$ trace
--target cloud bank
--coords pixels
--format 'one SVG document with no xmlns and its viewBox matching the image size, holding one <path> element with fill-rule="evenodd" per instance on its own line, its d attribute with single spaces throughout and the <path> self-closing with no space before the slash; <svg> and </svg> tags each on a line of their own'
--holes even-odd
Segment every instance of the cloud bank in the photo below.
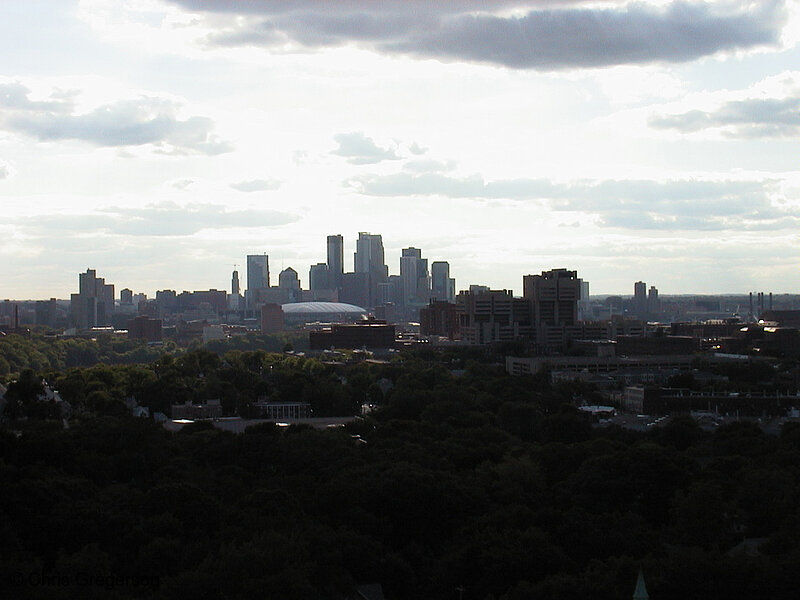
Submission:
<svg viewBox="0 0 800 600">
<path fill-rule="evenodd" d="M 772 199 L 779 195 L 779 181 L 745 181 L 671 180 L 667 181 L 633 180 L 578 180 L 566 183 L 554 182 L 548 179 L 518 179 L 486 181 L 479 175 L 458 178 L 438 172 L 421 173 L 401 172 L 388 175 L 365 175 L 351 178 L 343 182 L 346 186 L 364 195 L 377 197 L 434 196 L 457 199 L 537 201 L 551 210 L 581 212 L 596 215 L 598 225 L 631 229 L 720 230 L 733 228 L 744 230 L 777 229 L 800 226 L 800 207 L 777 206 Z"/>
<path fill-rule="evenodd" d="M 214 155 L 232 151 L 232 146 L 213 133 L 213 121 L 207 117 L 193 116 L 183 120 L 178 117 L 179 106 L 171 100 L 147 96 L 123 100 L 100 106 L 86 113 L 75 113 L 70 98 L 35 101 L 29 98 L 30 90 L 18 83 L 0 85 L 0 124 L 6 130 L 32 137 L 43 142 L 77 140 L 101 147 L 115 147 L 153 145 L 160 154 L 197 154 Z"/>
<path fill-rule="evenodd" d="M 217 230 L 235 228 L 251 228 L 274 227 L 296 222 L 297 216 L 288 213 L 270 210 L 230 210 L 221 205 L 192 203 L 184 205 L 166 202 L 139 208 L 110 207 L 86 214 L 61 215 L 43 215 L 13 219 L 14 223 L 27 229 L 32 233 L 40 232 L 44 235 L 51 235 L 54 230 L 63 235 L 75 234 L 84 238 L 88 232 L 101 232 L 114 235 L 158 237 L 169 236 L 174 237 L 191 236 L 203 230 Z"/>
<path fill-rule="evenodd" d="M 551 70 L 662 62 L 684 62 L 721 52 L 778 44 L 785 17 L 782 1 L 742 2 L 693 2 L 678 0 L 659 8 L 642 2 L 617 2 L 583 7 L 581 2 L 528 1 L 487 3 L 479 1 L 425 2 L 353 0 L 334 2 L 195 0 L 171 0 L 187 9 L 214 15 L 215 30 L 206 40 L 211 46 L 259 46 L 272 49 L 313 48 L 355 45 L 384 54 L 414 56 L 419 58 L 484 63 L 519 69 Z M 233 18 L 220 20 L 220 13 Z"/>
<path fill-rule="evenodd" d="M 800 135 L 800 97 L 789 97 L 785 98 L 760 98 L 730 101 L 712 111 L 693 110 L 678 114 L 652 117 L 649 121 L 649 126 L 660 129 L 672 129 L 685 133 L 690 133 L 708 129 L 719 129 L 725 136 L 740 138 L 793 137 Z"/>
</svg>

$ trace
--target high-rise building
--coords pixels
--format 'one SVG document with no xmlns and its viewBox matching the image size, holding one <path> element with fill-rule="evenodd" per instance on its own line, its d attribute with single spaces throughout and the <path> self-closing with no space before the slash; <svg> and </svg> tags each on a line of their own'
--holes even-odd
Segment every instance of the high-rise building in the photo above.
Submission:
<svg viewBox="0 0 800 600">
<path fill-rule="evenodd" d="M 477 292 L 461 292 L 456 300 L 459 306 L 456 310 L 460 320 L 459 330 L 462 340 L 470 344 L 483 344 L 532 338 L 532 324 L 531 304 L 527 299 L 514 298 L 512 290 L 482 290 Z"/>
<path fill-rule="evenodd" d="M 92 269 L 87 269 L 86 273 L 79 274 L 79 294 L 71 294 L 70 310 L 73 323 L 78 329 L 88 329 L 92 327 L 110 325 L 112 315 L 114 311 L 115 291 L 113 284 L 106 284 L 104 278 L 96 278 L 96 271 Z"/>
<path fill-rule="evenodd" d="M 356 251 L 354 254 L 354 272 L 364 273 L 366 272 L 375 273 L 384 278 L 388 277 L 388 268 L 385 263 L 384 250 L 381 234 L 372 234 L 365 232 L 360 232 L 357 242 Z"/>
<path fill-rule="evenodd" d="M 591 311 L 591 306 L 589 298 L 590 292 L 589 282 L 581 279 L 580 282 L 580 296 L 578 304 L 578 317 L 581 321 L 589 319 L 589 315 Z"/>
<path fill-rule="evenodd" d="M 523 290 L 524 298 L 532 303 L 533 319 L 535 330 L 535 341 L 540 347 L 555 348 L 563 348 L 568 342 L 578 320 L 578 302 L 581 297 L 582 280 L 577 277 L 577 272 L 561 268 L 543 272 L 539 275 L 528 275 L 523 277 Z"/>
<path fill-rule="evenodd" d="M 232 272 L 231 287 L 231 294 L 235 296 L 240 294 L 240 287 L 239 274 L 237 269 Z"/>
<path fill-rule="evenodd" d="M 429 296 L 430 281 L 428 275 L 428 264 L 427 259 L 422 258 L 420 249 L 411 247 L 403 249 L 400 261 L 400 275 L 402 282 L 402 291 L 401 304 L 407 306 L 427 303 Z"/>
<path fill-rule="evenodd" d="M 449 263 L 445 261 L 434 261 L 431 265 L 431 297 L 437 300 L 447 302 L 453 302 L 455 297 L 455 279 L 450 278 L 450 270 Z"/>
<path fill-rule="evenodd" d="M 577 276 L 576 272 L 561 268 L 543 272 L 539 275 L 527 275 L 523 277 L 523 294 L 525 298 L 533 301 L 535 323 L 555 326 L 570 326 L 575 324 L 577 320 L 577 303 L 581 296 L 581 281 Z"/>
<path fill-rule="evenodd" d="M 377 294 L 378 284 L 386 282 L 388 275 L 388 268 L 385 263 L 384 250 L 381 235 L 360 232 L 354 255 L 354 272 L 368 274 L 368 282 L 369 290 L 367 306 L 371 307 L 377 305 Z"/>
<path fill-rule="evenodd" d="M 334 287 L 331 282 L 332 276 L 328 264 L 324 263 L 318 263 L 311 266 L 309 272 L 309 288 L 311 291 L 326 290 Z"/>
<path fill-rule="evenodd" d="M 343 236 L 339 234 L 327 236 L 327 264 L 332 286 L 337 289 L 341 287 L 344 264 L 343 241 Z"/>
<path fill-rule="evenodd" d="M 278 287 L 285 289 L 301 290 L 299 289 L 301 288 L 298 274 L 292 267 L 288 267 L 279 273 L 279 283 Z"/>
<path fill-rule="evenodd" d="M 259 296 L 259 290 L 270 288 L 269 263 L 268 255 L 263 254 L 261 255 L 247 255 L 246 269 L 247 281 L 247 288 L 245 294 L 246 305 L 248 310 L 252 310 L 256 308 L 257 300 Z"/>
<path fill-rule="evenodd" d="M 647 313 L 647 287 L 645 282 L 637 281 L 634 285 L 634 307 L 633 305 L 634 312 L 637 318 L 645 318 Z"/>
<path fill-rule="evenodd" d="M 651 317 L 656 318 L 661 311 L 661 307 L 658 293 L 658 289 L 654 286 L 651 286 L 648 293 L 647 304 L 647 312 Z"/>
<path fill-rule="evenodd" d="M 270 287 L 269 264 L 269 259 L 267 254 L 260 255 L 247 255 L 247 290 L 251 290 L 264 289 Z"/>
</svg>

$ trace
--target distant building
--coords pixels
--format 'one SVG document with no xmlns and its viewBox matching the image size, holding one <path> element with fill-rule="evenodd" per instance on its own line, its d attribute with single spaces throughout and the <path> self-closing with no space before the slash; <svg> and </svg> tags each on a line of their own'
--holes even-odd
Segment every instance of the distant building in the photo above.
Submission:
<svg viewBox="0 0 800 600">
<path fill-rule="evenodd" d="M 279 273 L 279 289 L 288 290 L 289 302 L 295 302 L 300 300 L 301 284 L 297 272 L 292 267 L 288 267 Z"/>
<path fill-rule="evenodd" d="M 531 339 L 533 333 L 532 306 L 528 299 L 514 298 L 512 290 L 492 290 L 478 293 L 461 292 L 456 300 L 460 307 L 460 331 L 462 341 L 472 344 L 483 344 L 521 339 Z"/>
<path fill-rule="evenodd" d="M 223 290 L 210 289 L 212 290 L 195 291 L 191 292 L 185 291 L 176 296 L 176 306 L 177 310 L 182 312 L 194 310 L 199 311 L 205 311 L 218 314 L 223 313 L 227 310 L 228 303 L 227 298 L 227 293 Z"/>
<path fill-rule="evenodd" d="M 162 340 L 162 319 L 155 319 L 145 316 L 138 316 L 129 320 L 127 324 L 128 334 L 129 338 L 138 339 L 143 339 L 149 342 L 157 342 Z"/>
<path fill-rule="evenodd" d="M 70 305 L 70 311 L 73 324 L 79 329 L 89 329 L 93 327 L 110 325 L 112 315 L 114 311 L 115 293 L 113 284 L 106 284 L 104 278 L 96 278 L 96 271 L 92 269 L 87 269 L 86 273 L 80 273 L 79 278 L 79 294 L 71 294 Z"/>
<path fill-rule="evenodd" d="M 240 287 L 239 274 L 237 269 L 232 272 L 231 285 L 231 294 L 235 296 L 240 294 Z"/>
<path fill-rule="evenodd" d="M 800 328 L 800 310 L 770 310 L 772 309 L 761 312 L 760 319 L 765 322 L 774 323 L 780 326 L 785 327 Z"/>
<path fill-rule="evenodd" d="M 311 331 L 309 339 L 311 349 L 319 350 L 332 348 L 358 349 L 362 348 L 373 349 L 384 349 L 393 348 L 395 341 L 395 326 L 376 319 L 367 319 L 354 324 L 334 324 L 329 328 L 318 331 Z"/>
<path fill-rule="evenodd" d="M 284 330 L 284 313 L 280 304 L 266 303 L 261 306 L 260 317 L 260 325 L 261 333 L 265 334 L 278 332 Z"/>
<path fill-rule="evenodd" d="M 309 270 L 309 289 L 312 291 L 333 289 L 334 287 L 331 282 L 331 274 L 328 265 L 325 263 L 318 263 L 311 266 Z"/>
<path fill-rule="evenodd" d="M 420 309 L 420 335 L 429 336 L 433 335 L 446 337 L 452 340 L 460 337 L 460 315 L 463 310 L 463 306 L 454 303 L 432 299 L 427 307 Z"/>
<path fill-rule="evenodd" d="M 656 318 L 661 311 L 661 307 L 659 297 L 658 290 L 655 286 L 651 286 L 648 293 L 647 302 L 647 312 L 649 318 Z"/>
<path fill-rule="evenodd" d="M 327 265 L 330 276 L 331 284 L 333 287 L 338 289 L 341 285 L 344 263 L 343 236 L 338 234 L 327 236 Z"/>
<path fill-rule="evenodd" d="M 222 325 L 214 324 L 212 325 L 204 324 L 202 328 L 202 338 L 203 344 L 213 340 L 222 340 L 227 339 L 228 335 L 225 329 Z"/>
<path fill-rule="evenodd" d="M 413 247 L 403 248 L 400 260 L 400 274 L 402 289 L 402 296 L 398 299 L 402 305 L 407 306 L 420 305 L 428 302 L 430 294 L 430 280 L 428 272 L 428 260 L 422 258 L 421 250 Z"/>
<path fill-rule="evenodd" d="M 455 279 L 450 278 L 450 270 L 449 263 L 445 261 L 434 261 L 431 265 L 431 296 L 433 299 L 445 302 L 453 302 L 455 298 Z"/>
<path fill-rule="evenodd" d="M 311 407 L 309 403 L 303 402 L 270 402 L 265 399 L 259 399 L 253 406 L 257 417 L 273 420 L 292 420 L 309 418 L 311 415 Z"/>
<path fill-rule="evenodd" d="M 647 319 L 647 287 L 645 282 L 637 281 L 634 285 L 634 296 L 633 300 L 634 306 L 634 312 L 637 317 L 641 319 Z"/>
<path fill-rule="evenodd" d="M 269 257 L 265 254 L 260 255 L 247 255 L 246 260 L 247 289 L 245 295 L 246 303 L 249 310 L 255 308 L 255 302 L 253 299 L 256 292 L 270 287 L 269 262 Z"/>
<path fill-rule="evenodd" d="M 187 400 L 184 404 L 176 404 L 171 406 L 171 413 L 172 419 L 206 419 L 219 418 L 223 415 L 221 404 L 219 399 L 211 399 L 198 404 L 193 404 L 191 400 Z"/>
<path fill-rule="evenodd" d="M 582 282 L 577 276 L 577 272 L 561 268 L 543 272 L 539 275 L 527 275 L 523 277 L 523 297 L 532 303 L 534 330 L 534 337 L 538 347 L 559 349 L 565 347 L 576 332 L 575 328 L 578 321 L 578 302 L 581 297 Z"/>
<path fill-rule="evenodd" d="M 35 308 L 35 321 L 37 325 L 42 325 L 50 327 L 54 326 L 58 318 L 58 308 L 56 298 L 50 298 L 52 299 L 36 301 Z"/>
<path fill-rule="evenodd" d="M 360 232 L 356 245 L 356 251 L 354 255 L 354 272 L 358 274 L 366 274 L 368 294 L 365 306 L 372 307 L 377 306 L 377 285 L 384 282 L 388 279 L 388 268 L 385 263 L 384 249 L 381 235 Z"/>
<path fill-rule="evenodd" d="M 339 300 L 344 303 L 360 306 L 370 306 L 370 284 L 371 278 L 369 273 L 344 273 L 342 277 L 342 283 L 339 295 Z"/>
</svg>

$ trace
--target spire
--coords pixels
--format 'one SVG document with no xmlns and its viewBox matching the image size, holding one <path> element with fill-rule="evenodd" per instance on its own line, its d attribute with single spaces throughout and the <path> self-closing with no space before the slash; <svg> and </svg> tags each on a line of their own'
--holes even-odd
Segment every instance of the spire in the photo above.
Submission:
<svg viewBox="0 0 800 600">
<path fill-rule="evenodd" d="M 649 595 L 647 591 L 642 570 L 640 569 L 638 574 L 636 586 L 633 595 L 633 600 L 649 600 Z"/>
</svg>

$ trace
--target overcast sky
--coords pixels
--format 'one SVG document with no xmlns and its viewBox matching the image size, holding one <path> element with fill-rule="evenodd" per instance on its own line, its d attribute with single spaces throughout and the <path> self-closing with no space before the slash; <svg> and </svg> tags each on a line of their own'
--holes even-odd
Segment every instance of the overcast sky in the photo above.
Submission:
<svg viewBox="0 0 800 600">
<path fill-rule="evenodd" d="M 66 297 L 77 290 L 78 273 L 90 267 L 118 287 L 152 294 L 158 289 L 228 289 L 235 263 L 243 274 L 246 254 L 269 253 L 273 285 L 281 268 L 294 266 L 306 287 L 309 265 L 325 260 L 325 235 L 343 234 L 348 271 L 359 230 L 382 234 L 390 273 L 398 273 L 401 247 L 416 246 L 431 260 L 448 260 L 460 290 L 474 283 L 521 292 L 522 275 L 560 267 L 576 269 L 596 293 L 632 293 L 635 280 L 657 286 L 662 293 L 800 292 L 800 2 L 784 1 L 376 0 L 30 0 L 0 3 L 0 267 L 2 298 Z"/>
</svg>

